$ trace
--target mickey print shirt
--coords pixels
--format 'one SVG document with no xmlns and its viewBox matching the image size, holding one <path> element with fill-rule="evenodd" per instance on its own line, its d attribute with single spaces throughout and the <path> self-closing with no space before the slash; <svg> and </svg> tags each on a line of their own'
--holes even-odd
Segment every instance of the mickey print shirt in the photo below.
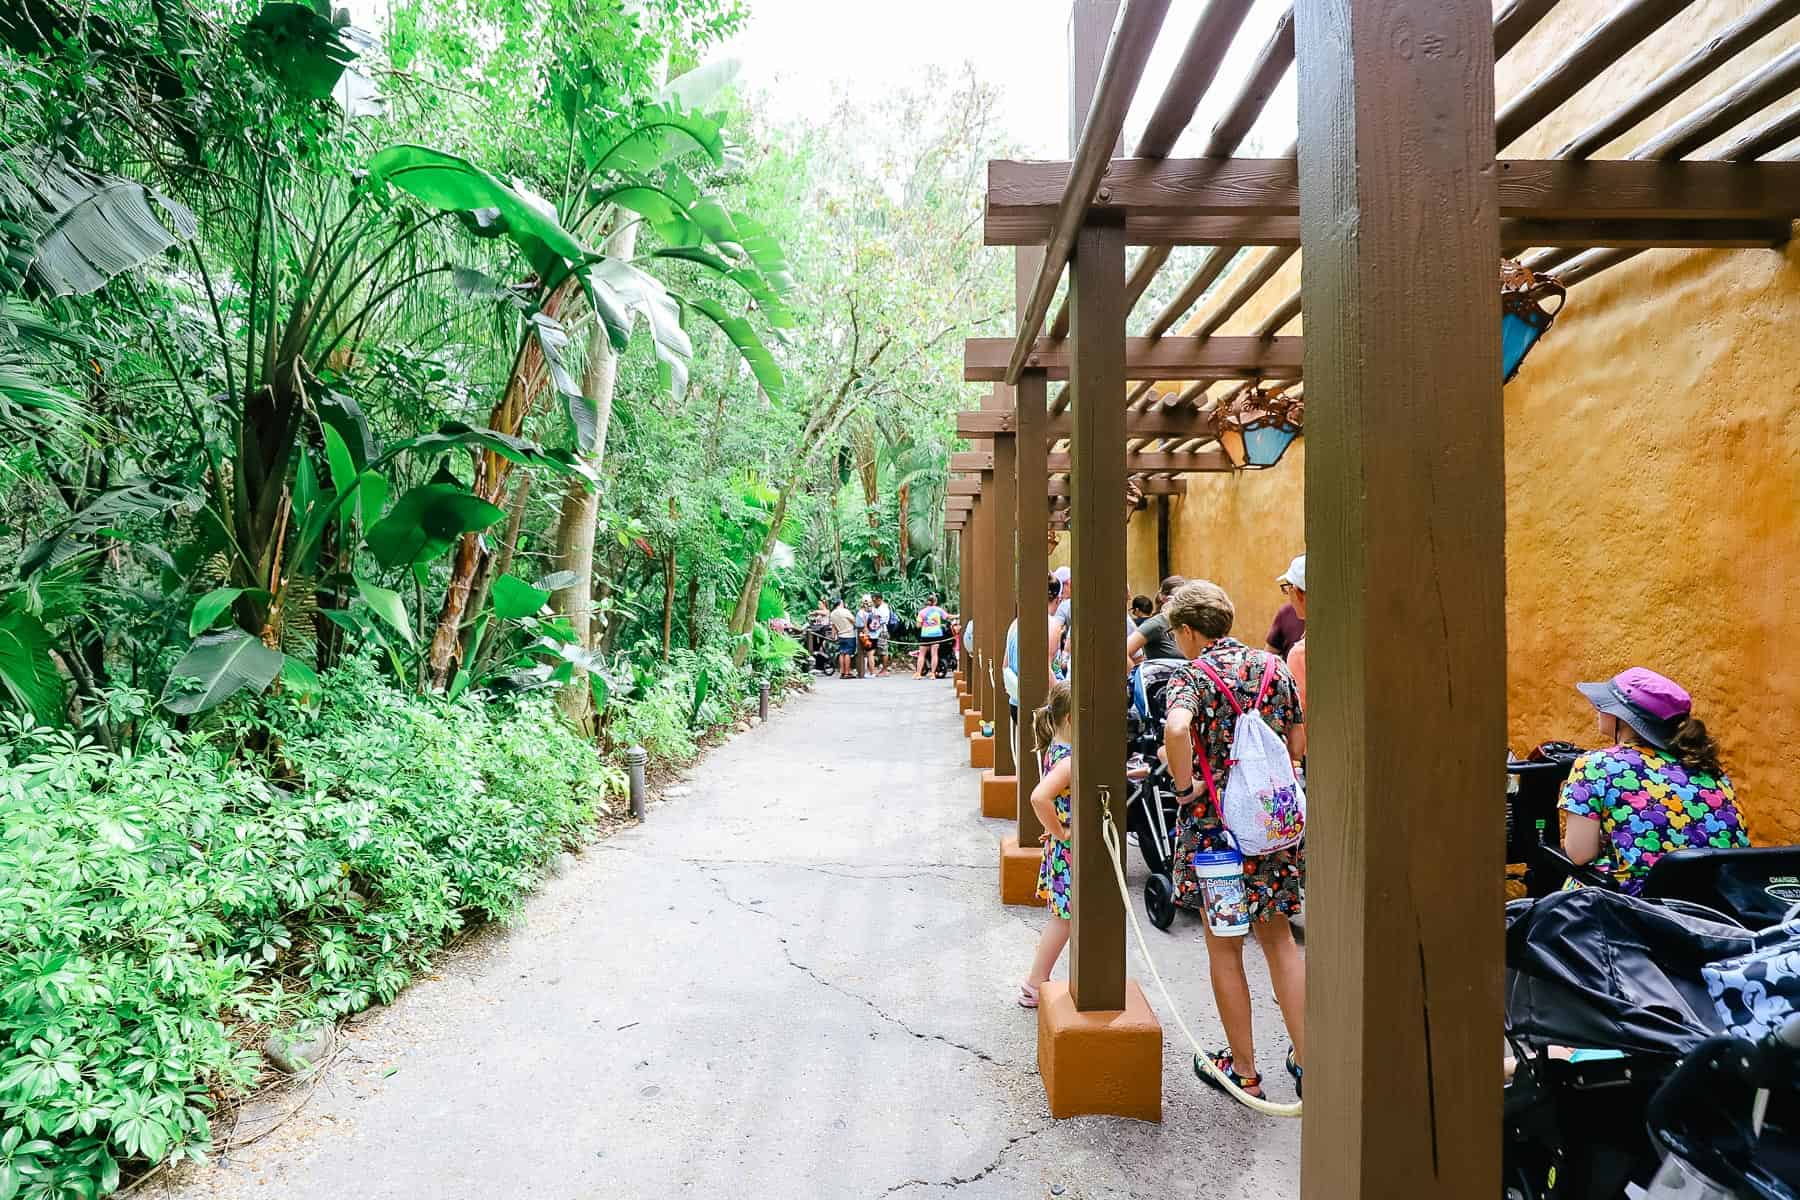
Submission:
<svg viewBox="0 0 1800 1200">
<path fill-rule="evenodd" d="M 1587 752 L 1576 759 L 1560 794 L 1559 807 L 1569 814 L 1599 820 L 1602 834 L 1601 854 L 1593 865 L 1612 874 L 1628 894 L 1638 894 L 1651 868 L 1663 854 L 1690 848 L 1742 848 L 1750 843 L 1737 807 L 1734 786 L 1724 774 L 1690 773 L 1672 754 L 1649 746 L 1617 745 Z"/>
</svg>

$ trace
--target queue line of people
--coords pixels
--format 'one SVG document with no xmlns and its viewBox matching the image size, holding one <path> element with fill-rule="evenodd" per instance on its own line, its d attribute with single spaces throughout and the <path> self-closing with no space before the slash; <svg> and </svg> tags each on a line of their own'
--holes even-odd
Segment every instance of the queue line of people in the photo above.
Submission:
<svg viewBox="0 0 1800 1200">
<path fill-rule="evenodd" d="M 1240 715 L 1250 710 L 1284 740 L 1297 773 L 1302 773 L 1306 750 L 1307 610 L 1306 557 L 1300 554 L 1276 580 L 1285 600 L 1258 650 L 1230 636 L 1237 616 L 1229 596 L 1216 583 L 1173 576 L 1163 580 L 1155 601 L 1128 596 L 1126 666 L 1153 659 L 1184 662 L 1167 684 L 1163 752 L 1179 806 L 1173 871 L 1177 904 L 1200 907 L 1193 858 L 1232 843 L 1218 804 L 1233 765 L 1233 730 Z M 1634 894 L 1659 856 L 1681 848 L 1749 846 L 1734 789 L 1707 728 L 1693 715 L 1691 696 L 1676 681 L 1636 666 L 1604 682 L 1577 685 L 1595 709 L 1602 746 L 1577 758 L 1558 801 L 1566 822 L 1564 852 L 1578 864 L 1595 864 Z M 1048 580 L 1049 702 L 1033 716 L 1042 779 L 1029 799 L 1045 830 L 1038 891 L 1050 913 L 1017 1002 L 1031 1009 L 1067 943 L 1073 891 L 1071 791 L 1073 745 L 1067 675 L 1073 589 L 1066 567 Z M 1251 930 L 1264 953 L 1290 1040 L 1283 1064 L 1300 1092 L 1304 1075 L 1305 965 L 1290 922 L 1304 910 L 1305 839 L 1289 847 L 1241 859 Z M 1252 1007 L 1242 959 L 1245 938 L 1221 936 L 1204 925 L 1212 990 L 1227 1044 L 1211 1054 L 1212 1063 L 1251 1096 L 1263 1096 L 1252 1030 Z M 1007 638 L 1008 693 L 1017 716 L 1017 622 Z"/>
</svg>

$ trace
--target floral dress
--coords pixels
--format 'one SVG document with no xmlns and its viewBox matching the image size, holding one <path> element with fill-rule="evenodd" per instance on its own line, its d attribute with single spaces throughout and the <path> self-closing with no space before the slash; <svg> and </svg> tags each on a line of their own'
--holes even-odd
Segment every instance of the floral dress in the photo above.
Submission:
<svg viewBox="0 0 1800 1200">
<path fill-rule="evenodd" d="M 1216 787 L 1222 795 L 1231 765 L 1230 751 L 1237 712 L 1206 674 L 1191 664 L 1172 674 L 1165 689 L 1165 703 L 1169 714 L 1180 709 L 1191 713 L 1194 749 L 1193 779 L 1197 789 L 1192 807 L 1184 809 L 1177 822 L 1177 848 L 1173 868 L 1177 904 L 1198 911 L 1202 906 L 1198 883 L 1190 867 L 1195 852 L 1228 849 L 1230 841 L 1205 786 L 1200 756 L 1206 754 Z M 1290 728 L 1305 720 L 1294 679 L 1281 659 L 1228 637 L 1217 640 L 1201 657 L 1234 689 L 1239 705 L 1247 709 L 1255 700 L 1267 664 L 1273 659 L 1275 675 L 1258 711 L 1276 734 L 1285 738 Z M 1304 888 L 1304 842 L 1258 857 L 1245 857 L 1243 865 L 1250 918 L 1262 921 L 1275 914 L 1291 918 L 1301 911 Z"/>
<path fill-rule="evenodd" d="M 1054 915 L 1066 920 L 1071 918 L 1070 900 L 1072 885 L 1071 842 L 1047 837 L 1044 846 L 1036 893 L 1039 898 L 1046 901 Z M 1041 777 L 1048 774 L 1053 766 L 1071 755 L 1072 746 L 1057 740 L 1041 758 Z M 1055 808 L 1058 819 L 1067 827 L 1071 825 L 1072 817 L 1070 792 L 1066 789 L 1056 797 Z"/>
<path fill-rule="evenodd" d="M 1664 854 L 1687 848 L 1742 848 L 1751 844 L 1736 806 L 1734 788 L 1727 776 L 1690 772 L 1673 755 L 1653 747 L 1622 744 L 1587 752 L 1576 759 L 1561 792 L 1558 806 L 1572 815 L 1595 819 L 1601 824 L 1601 852 L 1593 866 L 1612 874 L 1626 893 L 1638 894 L 1652 866 Z"/>
</svg>

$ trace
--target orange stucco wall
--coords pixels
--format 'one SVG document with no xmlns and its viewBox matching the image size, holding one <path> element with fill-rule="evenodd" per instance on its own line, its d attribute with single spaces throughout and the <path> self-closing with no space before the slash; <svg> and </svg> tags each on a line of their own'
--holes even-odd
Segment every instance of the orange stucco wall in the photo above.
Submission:
<svg viewBox="0 0 1800 1200">
<path fill-rule="evenodd" d="M 1594 717 L 1572 685 L 1639 663 L 1678 678 L 1694 692 L 1696 710 L 1718 737 L 1758 843 L 1800 842 L 1800 676 L 1787 654 L 1800 640 L 1800 247 L 1781 251 L 1658 251 L 1640 256 L 1573 289 L 1565 312 L 1505 392 L 1509 741 L 1519 749 L 1553 737 L 1591 743 Z M 1239 603 L 1239 636 L 1260 638 L 1281 599 L 1272 582 L 1302 541 L 1304 441 L 1272 472 L 1191 478 L 1187 497 L 1172 505 L 1171 553 L 1176 572 L 1214 577 Z M 1503 153 L 1509 158 L 1545 157 L 1754 5 L 1751 0 L 1713 0 L 1692 7 Z M 1612 0 L 1565 0 L 1498 67 L 1498 93 L 1503 99 L 1524 85 L 1614 7 Z M 1769 35 L 1599 155 L 1617 158 L 1800 39 L 1800 19 Z M 1298 283 L 1297 259 L 1221 332 L 1247 332 Z M 1147 536 L 1154 557 L 1154 512 L 1132 521 L 1133 545 Z M 1213 294 L 1228 293 L 1236 271 Z"/>
</svg>

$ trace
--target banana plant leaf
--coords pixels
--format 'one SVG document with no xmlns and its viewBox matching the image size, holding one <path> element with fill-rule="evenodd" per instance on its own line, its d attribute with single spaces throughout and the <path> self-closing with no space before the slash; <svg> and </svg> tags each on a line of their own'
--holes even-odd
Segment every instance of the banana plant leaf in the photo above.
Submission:
<svg viewBox="0 0 1800 1200">
<path fill-rule="evenodd" d="M 58 565 L 85 548 L 88 540 L 104 530 L 113 530 L 129 522 L 157 518 L 171 512 L 194 513 L 202 506 L 203 496 L 199 490 L 180 480 L 141 477 L 103 492 L 51 533 L 26 547 L 19 560 L 19 578 L 25 579 L 46 568 Z"/>
<path fill-rule="evenodd" d="M 586 453 L 591 454 L 598 435 L 599 418 L 597 405 L 581 389 L 568 368 L 567 357 L 570 341 L 566 331 L 559 321 L 539 311 L 529 318 L 530 332 L 537 342 L 550 375 L 552 385 L 564 401 L 565 407 L 576 434 L 577 445 Z"/>
<path fill-rule="evenodd" d="M 685 390 L 688 366 L 693 354 L 692 344 L 680 320 L 680 305 L 658 279 L 620 259 L 604 258 L 590 266 L 583 276 L 614 338 L 615 349 L 624 347 L 613 326 L 616 314 L 625 313 L 624 336 L 628 340 L 637 316 L 642 316 L 650 330 L 664 385 L 678 398 Z"/>
<path fill-rule="evenodd" d="M 718 122 L 678 104 L 656 104 L 639 113 L 634 128 L 602 152 L 593 165 L 595 172 L 647 174 L 686 154 L 699 150 L 715 168 L 724 166 L 727 147 Z"/>
<path fill-rule="evenodd" d="M 652 256 L 678 259 L 699 264 L 737 285 L 749 295 L 770 325 L 775 328 L 788 329 L 798 327 L 794 315 L 782 297 L 758 271 L 733 266 L 721 257 L 702 247 L 688 246 L 669 246 L 654 251 Z"/>
<path fill-rule="evenodd" d="M 18 592 L 0 600 L 0 692 L 12 707 L 27 711 L 41 725 L 58 725 L 62 723 L 64 699 L 62 680 L 51 657 L 51 639 L 41 620 L 25 610 Z"/>
<path fill-rule="evenodd" d="M 722 330 L 737 348 L 765 393 L 775 399 L 780 398 L 785 390 L 785 382 L 782 372 L 773 355 L 746 319 L 729 314 L 721 305 L 707 297 L 691 297 L 686 300 L 687 305 L 703 314 Z"/>
<path fill-rule="evenodd" d="M 577 266 L 599 257 L 560 224 L 553 206 L 521 185 L 509 186 L 467 160 L 433 148 L 412 144 L 398 144 L 377 153 L 370 161 L 369 172 L 373 181 L 389 183 L 436 210 L 470 214 L 487 213 L 486 224 L 513 240 L 548 288 L 554 287 Z"/>
<path fill-rule="evenodd" d="M 286 658 L 243 630 L 234 628 L 200 635 L 173 668 L 160 700 L 164 707 L 177 714 L 192 715 L 208 710 L 246 689 L 261 695 L 281 672 Z"/>
<path fill-rule="evenodd" d="M 25 230 L 29 245 L 26 275 L 31 289 L 53 297 L 91 294 L 115 276 L 137 267 L 197 234 L 197 219 L 187 207 L 132 180 L 83 170 L 47 151 L 37 150 L 0 162 L 0 178 L 7 180 L 0 206 L 13 209 L 13 219 Z"/>
<path fill-rule="evenodd" d="M 479 446 L 519 465 L 544 468 L 561 475 L 579 475 L 592 482 L 594 473 L 569 452 L 558 449 L 546 449 L 531 441 L 489 429 L 472 427 L 460 422 L 448 422 L 433 433 L 422 435 L 390 445 L 381 457 L 385 462 L 404 452 L 436 453 L 452 449 Z"/>
<path fill-rule="evenodd" d="M 447 553 L 463 534 L 488 528 L 505 517 L 504 510 L 473 494 L 442 469 L 431 482 L 410 489 L 398 499 L 388 513 L 369 529 L 365 540 L 379 563 L 388 568 L 431 561 Z"/>
<path fill-rule="evenodd" d="M 404 604 L 397 592 L 377 585 L 360 575 L 355 575 L 354 580 L 359 593 L 377 617 L 389 627 L 401 635 L 409 646 L 416 643 L 415 635 L 408 620 Z"/>
<path fill-rule="evenodd" d="M 258 589 L 247 589 L 239 587 L 221 587 L 209 591 L 196 600 L 189 619 L 189 637 L 196 637 L 213 627 L 240 597 L 248 593 L 264 596 L 268 594 Z"/>
</svg>

